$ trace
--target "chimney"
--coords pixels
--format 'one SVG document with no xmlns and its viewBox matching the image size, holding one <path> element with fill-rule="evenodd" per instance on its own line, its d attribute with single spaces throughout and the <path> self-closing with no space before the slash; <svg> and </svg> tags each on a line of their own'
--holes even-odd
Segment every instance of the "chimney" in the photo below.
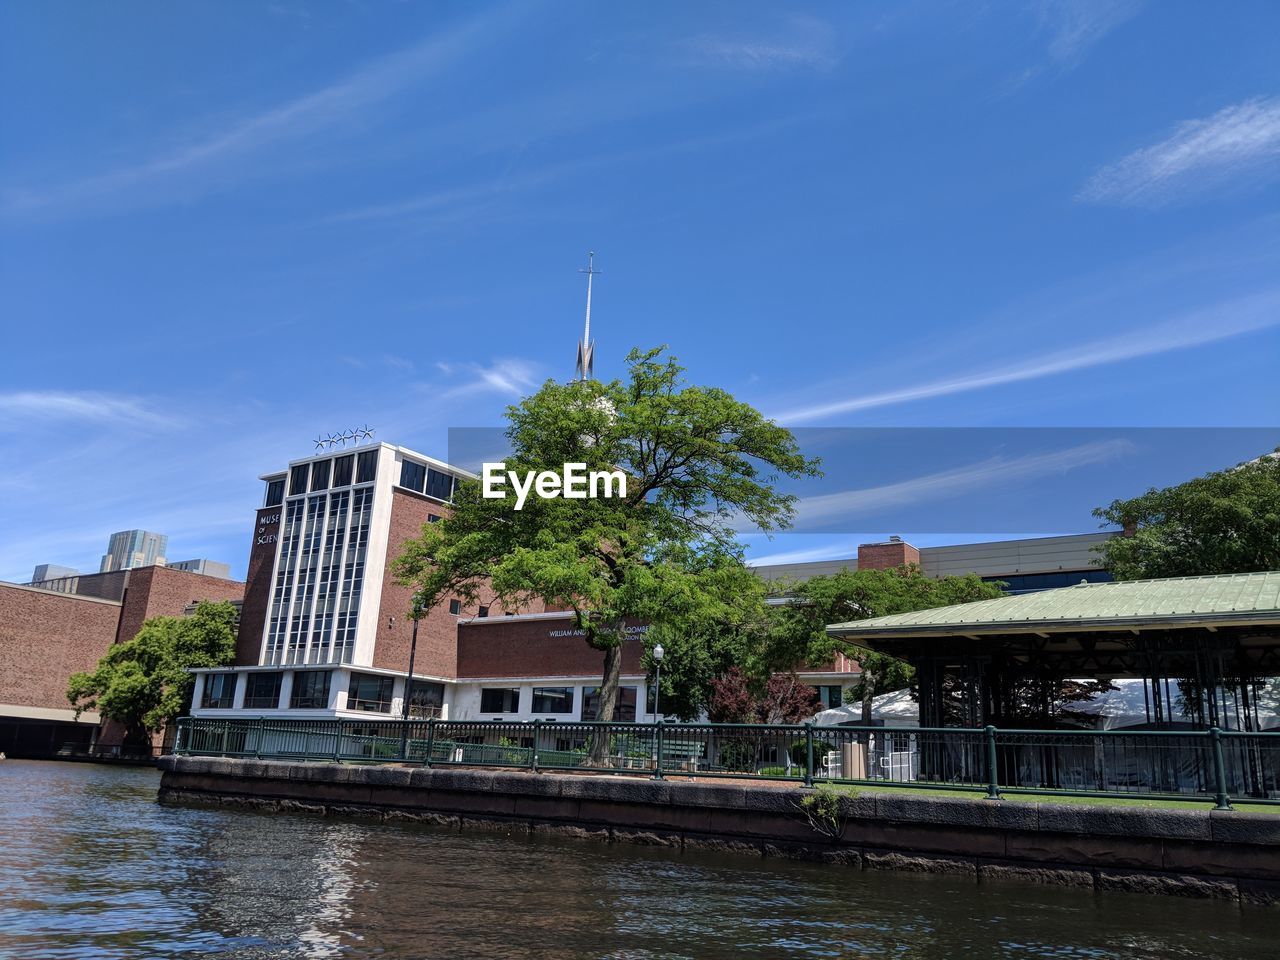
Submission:
<svg viewBox="0 0 1280 960">
<path fill-rule="evenodd" d="M 872 544 L 862 544 L 858 546 L 857 569 L 890 569 L 909 564 L 920 564 L 919 550 L 898 536 L 892 536 L 887 542 Z"/>
</svg>

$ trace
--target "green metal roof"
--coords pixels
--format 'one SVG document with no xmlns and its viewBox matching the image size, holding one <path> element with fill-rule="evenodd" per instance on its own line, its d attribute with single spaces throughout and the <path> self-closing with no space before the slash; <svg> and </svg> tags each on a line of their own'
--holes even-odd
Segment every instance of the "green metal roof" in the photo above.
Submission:
<svg viewBox="0 0 1280 960">
<path fill-rule="evenodd" d="M 909 636 L 1025 632 L 1034 629 L 1049 633 L 1077 629 L 1115 627 L 1125 628 L 1233 624 L 1280 624 L 1280 571 L 1256 573 L 1088 584 L 831 625 L 827 632 L 846 638 L 887 638 L 897 635 Z"/>
</svg>

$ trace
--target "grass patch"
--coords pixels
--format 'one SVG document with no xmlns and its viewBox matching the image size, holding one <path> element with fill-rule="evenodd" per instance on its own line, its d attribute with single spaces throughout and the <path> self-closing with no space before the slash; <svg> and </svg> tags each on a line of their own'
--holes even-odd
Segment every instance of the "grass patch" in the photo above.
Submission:
<svg viewBox="0 0 1280 960">
<path fill-rule="evenodd" d="M 1157 798 L 1115 798 L 1103 796 L 1067 796 L 1051 793 L 1004 793 L 1001 798 L 1006 802 L 1019 803 L 1053 803 L 1189 810 L 1210 810 L 1215 807 L 1213 801 L 1198 799 L 1176 800 Z M 832 788 L 850 795 L 878 792 L 915 795 L 921 797 L 948 797 L 981 800 L 985 797 L 985 790 L 976 790 L 861 784 L 836 784 Z M 1236 811 L 1280 815 L 1280 805 L 1232 800 L 1232 806 Z"/>
</svg>

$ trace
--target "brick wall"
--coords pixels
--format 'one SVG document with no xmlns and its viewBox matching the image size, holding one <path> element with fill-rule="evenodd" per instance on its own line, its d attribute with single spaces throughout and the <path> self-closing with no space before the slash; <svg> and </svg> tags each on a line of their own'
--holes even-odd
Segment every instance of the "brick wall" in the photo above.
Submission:
<svg viewBox="0 0 1280 960">
<path fill-rule="evenodd" d="M 397 584 L 392 568 L 406 541 L 420 536 L 431 515 L 447 516 L 448 509 L 435 501 L 395 487 L 393 492 L 386 566 L 380 600 L 378 629 L 372 666 L 395 670 L 407 670 L 412 638 L 413 621 L 408 617 L 412 606 L 413 589 Z M 450 614 L 448 597 L 427 613 L 420 621 L 414 673 L 449 678 L 458 677 L 458 621 L 478 615 L 480 605 L 489 607 L 489 617 L 503 617 L 506 611 L 487 591 L 483 591 L 477 603 L 463 604 L 458 615 Z M 535 608 L 539 612 L 544 608 L 539 603 Z"/>
<path fill-rule="evenodd" d="M 603 672 L 604 652 L 589 647 L 582 635 L 576 635 L 571 617 L 461 623 L 458 630 L 458 676 L 464 678 L 562 676 L 598 676 Z M 622 673 L 642 675 L 643 633 L 636 633 L 624 643 Z"/>
<path fill-rule="evenodd" d="M 905 541 L 891 541 L 883 543 L 858 545 L 857 570 L 873 569 L 890 569 L 907 564 L 920 564 L 920 554 L 918 549 Z"/>
<path fill-rule="evenodd" d="M 145 620 L 157 616 L 180 616 L 190 603 L 198 601 L 242 600 L 245 584 L 238 582 L 157 566 L 132 569 L 123 601 L 116 637 L 118 642 L 128 641 L 135 636 Z"/>
<path fill-rule="evenodd" d="M 239 665 L 255 665 L 259 663 L 264 626 L 267 619 L 275 557 L 283 507 L 277 506 L 257 511 L 247 573 L 235 662 Z"/>
<path fill-rule="evenodd" d="M 35 590 L 0 583 L 0 704 L 63 710 L 71 709 L 65 694 L 71 673 L 93 669 L 114 641 L 121 608 L 119 603 Z"/>
</svg>

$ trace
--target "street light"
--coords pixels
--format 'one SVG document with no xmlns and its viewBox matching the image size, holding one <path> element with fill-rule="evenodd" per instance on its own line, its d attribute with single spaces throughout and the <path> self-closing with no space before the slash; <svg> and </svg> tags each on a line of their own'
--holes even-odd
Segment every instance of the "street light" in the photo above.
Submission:
<svg viewBox="0 0 1280 960">
<path fill-rule="evenodd" d="M 661 644 L 657 644 L 653 649 L 653 656 L 656 666 L 655 691 L 655 718 L 660 718 L 659 708 L 660 698 L 660 691 L 661 665 L 665 652 Z"/>
<path fill-rule="evenodd" d="M 408 668 L 405 685 L 404 701 L 402 713 L 403 719 L 408 720 L 410 716 L 410 708 L 414 679 L 413 675 L 416 655 L 416 647 L 419 621 L 423 612 L 420 601 L 415 597 L 413 609 L 410 615 L 413 622 L 411 638 L 411 647 Z"/>
</svg>

